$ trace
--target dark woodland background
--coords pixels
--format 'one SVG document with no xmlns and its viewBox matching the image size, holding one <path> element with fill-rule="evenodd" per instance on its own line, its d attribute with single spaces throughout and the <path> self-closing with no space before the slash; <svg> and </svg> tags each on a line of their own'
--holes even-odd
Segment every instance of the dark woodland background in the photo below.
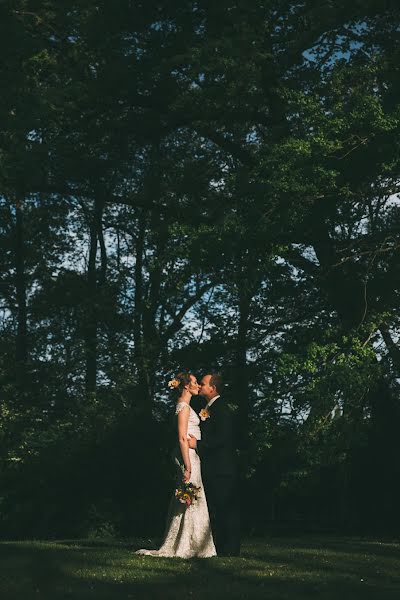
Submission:
<svg viewBox="0 0 400 600">
<path fill-rule="evenodd" d="M 400 214 L 400 13 L 398 1 L 370 0 L 286 0 L 53 1 L 16 0 L 0 2 L 1 97 L 0 110 L 0 529 L 4 537 L 161 535 L 172 483 L 173 405 L 165 384 L 178 369 L 189 369 L 199 376 L 210 368 L 221 370 L 226 382 L 225 398 L 237 415 L 244 532 L 311 530 L 393 533 L 400 531 L 400 343 Z"/>
</svg>

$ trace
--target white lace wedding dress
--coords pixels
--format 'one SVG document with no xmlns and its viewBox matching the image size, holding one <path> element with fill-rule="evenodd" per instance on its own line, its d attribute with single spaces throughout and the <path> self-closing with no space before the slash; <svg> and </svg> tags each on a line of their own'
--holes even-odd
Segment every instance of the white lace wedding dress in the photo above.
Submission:
<svg viewBox="0 0 400 600">
<path fill-rule="evenodd" d="M 187 559 L 195 557 L 204 558 L 216 556 L 216 552 L 211 531 L 208 507 L 202 481 L 200 459 L 194 449 L 189 449 L 189 453 L 191 465 L 191 482 L 196 486 L 201 487 L 198 499 L 189 507 L 179 502 L 173 493 L 169 508 L 165 535 L 161 547 L 157 550 L 140 549 L 135 552 L 136 554 L 160 557 L 178 557 Z M 195 411 L 186 402 L 179 402 L 176 406 L 176 415 L 182 410 L 189 410 L 188 432 L 198 439 L 202 439 L 199 426 L 200 420 Z M 182 476 L 180 469 L 180 481 Z"/>
</svg>

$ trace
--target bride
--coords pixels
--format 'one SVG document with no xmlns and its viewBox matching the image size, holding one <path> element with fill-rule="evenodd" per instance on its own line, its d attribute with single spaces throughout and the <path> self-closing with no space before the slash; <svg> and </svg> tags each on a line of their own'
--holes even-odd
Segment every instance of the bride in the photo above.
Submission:
<svg viewBox="0 0 400 600">
<path fill-rule="evenodd" d="M 173 494 L 170 503 L 163 543 L 158 550 L 148 550 L 144 549 L 136 550 L 136 554 L 162 557 L 199 558 L 208 558 L 216 555 L 211 529 L 208 508 L 202 481 L 200 460 L 196 450 L 189 448 L 188 439 L 191 433 L 197 440 L 201 439 L 200 426 L 199 428 L 200 419 L 190 405 L 192 395 L 198 395 L 200 387 L 195 376 L 189 373 L 179 373 L 168 385 L 179 394 L 176 404 L 176 411 L 179 448 L 176 453 L 175 459 L 181 478 L 183 469 L 183 481 L 192 483 L 196 486 L 201 488 L 197 499 L 190 507 L 180 503 Z"/>
</svg>

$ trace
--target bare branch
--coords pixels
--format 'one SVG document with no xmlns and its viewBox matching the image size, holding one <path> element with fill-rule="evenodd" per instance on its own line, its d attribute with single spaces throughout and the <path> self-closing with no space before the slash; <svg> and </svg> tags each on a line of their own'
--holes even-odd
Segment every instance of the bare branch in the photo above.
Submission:
<svg viewBox="0 0 400 600">
<path fill-rule="evenodd" d="M 169 340 L 182 326 L 182 320 L 185 315 L 191 307 L 195 305 L 201 298 L 207 290 L 211 289 L 214 285 L 214 283 L 209 283 L 205 285 L 200 287 L 194 295 L 190 296 L 187 300 L 182 306 L 178 312 L 173 318 L 172 322 L 167 328 L 162 337 L 165 340 Z"/>
</svg>

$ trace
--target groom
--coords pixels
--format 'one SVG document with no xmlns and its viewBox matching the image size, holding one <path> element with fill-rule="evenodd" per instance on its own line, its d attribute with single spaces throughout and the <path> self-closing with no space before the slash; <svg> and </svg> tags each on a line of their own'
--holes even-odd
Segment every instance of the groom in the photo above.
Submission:
<svg viewBox="0 0 400 600">
<path fill-rule="evenodd" d="M 196 449 L 201 461 L 202 478 L 208 505 L 213 536 L 218 556 L 240 556 L 240 528 L 238 472 L 234 444 L 233 421 L 232 413 L 220 395 L 222 388 L 222 380 L 220 375 L 212 373 L 204 376 L 200 384 L 200 393 L 207 401 L 207 405 L 199 413 L 200 418 L 201 440 L 197 440 L 190 435 L 189 446 Z"/>
</svg>

